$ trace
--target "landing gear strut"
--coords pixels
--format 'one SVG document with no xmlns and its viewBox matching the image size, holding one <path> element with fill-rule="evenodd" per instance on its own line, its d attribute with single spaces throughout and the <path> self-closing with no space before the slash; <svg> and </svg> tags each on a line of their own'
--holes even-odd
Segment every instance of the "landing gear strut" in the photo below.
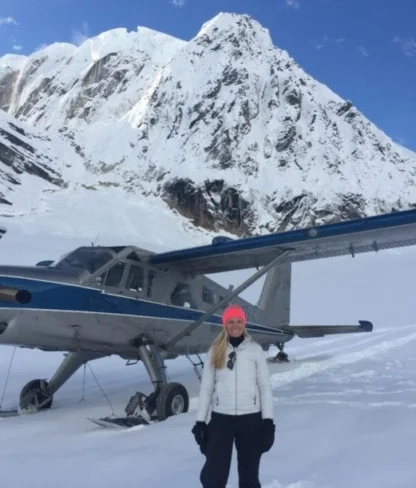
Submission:
<svg viewBox="0 0 416 488">
<path fill-rule="evenodd" d="M 279 351 L 279 353 L 274 357 L 272 361 L 275 362 L 289 362 L 289 358 L 286 352 L 284 352 L 284 343 L 277 343 L 276 346 L 278 347 Z"/>
<path fill-rule="evenodd" d="M 49 381 L 42 379 L 31 380 L 22 388 L 20 396 L 20 408 L 22 411 L 35 412 L 42 410 L 46 410 L 50 408 L 53 402 L 53 396 L 62 385 L 85 363 L 89 361 L 104 356 L 96 354 L 83 352 L 72 352 L 67 354 L 54 375 Z"/>
<path fill-rule="evenodd" d="M 95 423 L 102 426 L 116 426 L 125 428 L 140 425 L 147 425 L 153 421 L 162 421 L 171 416 L 187 412 L 189 407 L 189 396 L 185 387 L 179 383 L 167 381 L 164 362 L 159 350 L 149 338 L 144 337 L 141 340 L 138 350 L 139 356 L 145 366 L 154 388 L 153 392 L 147 395 L 141 392 L 137 392 L 130 399 L 125 409 L 126 417 L 107 417 L 100 419 L 89 419 Z"/>
</svg>

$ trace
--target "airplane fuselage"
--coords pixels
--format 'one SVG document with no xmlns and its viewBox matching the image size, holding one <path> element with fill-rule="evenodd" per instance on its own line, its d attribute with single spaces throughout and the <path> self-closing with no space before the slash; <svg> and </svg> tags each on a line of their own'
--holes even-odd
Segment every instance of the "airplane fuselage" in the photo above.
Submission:
<svg viewBox="0 0 416 488">
<path fill-rule="evenodd" d="M 166 273 L 148 268 L 144 262 L 132 260 L 131 251 L 125 250 L 94 271 L 69 266 L 34 267 L 0 266 L 0 344 L 15 345 L 46 350 L 76 351 L 80 350 L 116 354 L 126 358 L 136 358 L 139 337 L 146 334 L 161 346 L 177 335 L 190 323 L 196 320 L 215 303 L 227 295 L 228 290 L 206 276 L 184 277 L 176 273 Z M 221 329 L 221 311 L 218 311 L 192 333 L 182 339 L 167 352 L 172 355 L 201 353 L 205 352 Z M 266 349 L 271 344 L 288 342 L 293 336 L 277 329 L 262 324 L 262 311 L 238 297 L 235 301 L 245 306 L 248 312 L 247 330 Z"/>
</svg>

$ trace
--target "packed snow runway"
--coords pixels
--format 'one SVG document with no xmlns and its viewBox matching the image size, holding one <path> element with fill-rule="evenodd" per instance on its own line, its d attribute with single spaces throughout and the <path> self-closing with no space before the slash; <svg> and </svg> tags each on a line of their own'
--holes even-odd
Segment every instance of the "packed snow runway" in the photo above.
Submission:
<svg viewBox="0 0 416 488">
<path fill-rule="evenodd" d="M 261 468 L 261 480 L 264 488 L 415 488 L 414 452 L 416 397 L 416 327 L 408 319 L 413 316 L 411 277 L 416 252 L 403 251 L 349 260 L 321 261 L 296 268 L 293 304 L 293 323 L 346 323 L 360 319 L 374 320 L 373 333 L 315 339 L 296 339 L 286 348 L 292 362 L 288 364 L 269 364 L 275 399 L 276 441 L 271 451 L 263 456 Z M 10 488 L 29 486 L 36 488 L 74 487 L 109 488 L 114 486 L 156 488 L 167 485 L 171 488 L 198 487 L 203 459 L 191 435 L 199 384 L 188 360 L 182 357 L 167 362 L 169 380 L 184 383 L 193 399 L 188 413 L 151 426 L 120 430 L 103 429 L 88 421 L 86 417 L 98 417 L 122 413 L 127 401 L 136 390 L 150 391 L 150 383 L 142 364 L 127 366 L 123 360 L 113 357 L 90 363 L 67 382 L 56 395 L 52 410 L 0 420 L 0 485 Z M 0 399 L 12 355 L 14 355 L 2 408 L 16 407 L 20 390 L 27 381 L 52 375 L 62 359 L 62 354 L 0 347 Z M 33 244 L 38 253 L 23 255 L 21 261 L 27 263 L 50 257 L 47 249 Z M 5 238 L 1 245 L 3 262 L 16 262 L 16 251 L 8 247 Z M 228 487 L 237 488 L 236 461 L 234 457 Z M 381 273 L 381 277 L 373 276 L 376 269 Z M 350 273 L 356 281 L 348 281 Z"/>
</svg>

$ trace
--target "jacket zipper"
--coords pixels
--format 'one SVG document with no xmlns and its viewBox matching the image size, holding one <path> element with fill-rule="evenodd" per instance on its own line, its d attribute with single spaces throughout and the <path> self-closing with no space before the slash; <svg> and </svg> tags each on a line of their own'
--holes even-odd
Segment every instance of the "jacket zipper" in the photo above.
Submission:
<svg viewBox="0 0 416 488">
<path fill-rule="evenodd" d="M 236 349 L 234 349 L 235 355 L 235 415 L 237 415 L 237 378 L 237 369 L 238 357 Z"/>
</svg>

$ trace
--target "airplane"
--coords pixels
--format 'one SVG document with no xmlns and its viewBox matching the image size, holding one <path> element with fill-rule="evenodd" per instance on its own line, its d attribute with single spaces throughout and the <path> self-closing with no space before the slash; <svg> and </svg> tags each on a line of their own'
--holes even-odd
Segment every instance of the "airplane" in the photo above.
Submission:
<svg viewBox="0 0 416 488">
<path fill-rule="evenodd" d="M 0 265 L 0 345 L 17 346 L 65 353 L 63 361 L 50 379 L 33 379 L 21 389 L 18 410 L 11 412 L 3 412 L 4 416 L 30 411 L 35 412 L 49 409 L 58 390 L 80 367 L 92 360 L 116 354 L 127 361 L 143 362 L 154 389 L 148 396 L 139 391 L 131 397 L 125 409 L 126 416 L 89 419 L 99 425 L 127 428 L 135 425 L 147 424 L 189 411 L 189 394 L 181 383 L 167 381 L 165 361 L 180 356 L 189 357 L 200 380 L 199 368 L 204 366 L 198 355 L 205 353 L 221 329 L 221 312 L 229 303 L 238 303 L 244 307 L 248 316 L 247 330 L 266 352 L 272 344 L 278 348 L 277 361 L 289 361 L 283 346 L 295 337 L 309 338 L 335 334 L 371 332 L 374 324 L 366 319 L 352 325 L 290 325 L 291 263 L 384 250 L 416 244 L 416 209 L 272 234 L 234 239 L 222 236 L 215 237 L 210 244 L 160 253 L 155 253 L 133 245 L 113 246 L 83 246 L 69 252 L 57 260 L 44 260 L 34 266 Z M 254 273 L 236 288 L 223 287 L 206 275 L 242 269 L 255 269 Z M 263 276 L 264 282 L 257 305 L 252 304 L 238 295 Z M 201 363 L 193 363 L 190 355 L 196 355 Z M 1 238 L 7 231 L 2 228 Z"/>
</svg>

